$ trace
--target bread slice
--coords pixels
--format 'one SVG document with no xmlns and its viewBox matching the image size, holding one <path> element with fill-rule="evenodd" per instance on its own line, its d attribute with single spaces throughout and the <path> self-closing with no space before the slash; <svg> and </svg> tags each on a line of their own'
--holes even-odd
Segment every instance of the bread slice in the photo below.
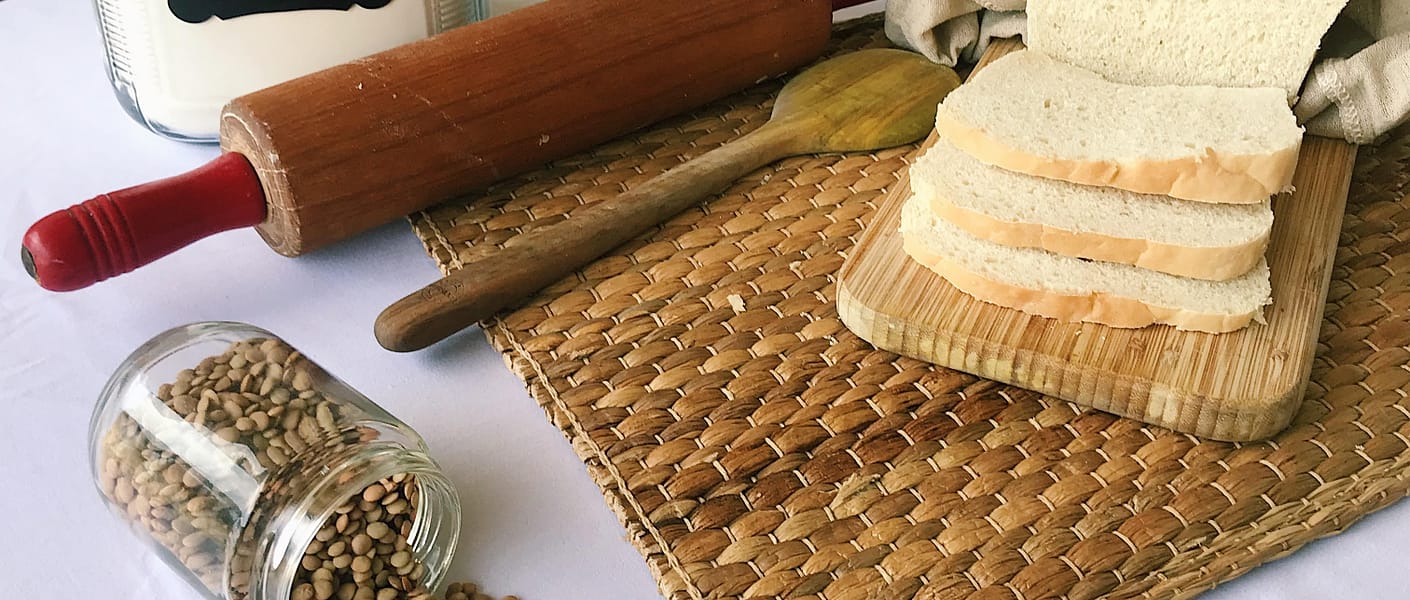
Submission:
<svg viewBox="0 0 1410 600">
<path fill-rule="evenodd" d="M 1111 80 L 1136 85 L 1206 85 L 1240 87 L 1275 87 L 1283 90 L 1289 105 L 1296 98 L 1322 38 L 1348 0 L 1268 0 L 1212 2 L 1208 0 L 1127 0 L 1098 2 L 1089 0 L 1028 0 L 1026 45 L 1054 58 L 1098 73 Z"/>
<path fill-rule="evenodd" d="M 937 273 L 960 290 L 980 300 L 1038 315 L 1068 321 L 1089 321 L 1126 329 L 1167 323 L 1181 329 L 1220 333 L 1243 328 L 1270 302 L 1271 289 L 1267 264 L 1261 261 L 1252 271 L 1230 281 L 1216 282 L 1178 277 L 1127 265 L 1086 260 L 1053 254 L 1042 250 L 1004 246 L 976 238 L 938 217 L 921 201 L 912 196 L 902 208 L 901 230 L 905 251 L 919 263 Z"/>
<path fill-rule="evenodd" d="M 1262 260 L 1274 219 L 1268 199 L 1258 204 L 1215 204 L 1194 202 L 1103 187 L 1085 186 L 1007 171 L 978 161 L 942 139 L 920 156 L 910 170 L 911 192 L 936 215 L 974 236 L 1003 245 L 1044 249 L 1058 254 L 1126 264 L 1196 279 L 1227 280 L 1247 273 Z"/>
<path fill-rule="evenodd" d="M 962 150 L 989 164 L 1031 175 L 1198 201 L 1255 204 L 1290 187 L 1303 132 L 1278 88 L 1146 87 L 1112 83 L 1091 72 L 1062 63 L 1034 51 L 1019 51 L 998 59 L 947 96 L 937 111 L 937 133 Z"/>
</svg>

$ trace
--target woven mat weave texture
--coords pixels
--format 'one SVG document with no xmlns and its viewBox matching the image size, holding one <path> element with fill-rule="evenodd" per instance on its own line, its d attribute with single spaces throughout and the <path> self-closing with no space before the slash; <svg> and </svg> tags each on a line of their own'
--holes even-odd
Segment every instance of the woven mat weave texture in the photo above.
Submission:
<svg viewBox="0 0 1410 600">
<path fill-rule="evenodd" d="M 1404 127 L 1385 143 L 1360 152 L 1313 374 L 1304 405 L 1292 428 L 1267 443 L 1235 444 L 1204 441 L 879 351 L 848 332 L 837 319 L 833 275 L 916 147 L 874 153 L 794 158 L 756 172 L 721 195 L 543 292 L 525 307 L 486 325 L 486 334 L 570 441 L 648 561 L 666 598 L 987 599 L 1186 598 L 1326 535 L 1410 493 L 1410 128 Z M 446 273 L 529 227 L 551 223 L 756 128 L 766 120 L 777 82 L 764 84 L 697 112 L 500 185 L 466 203 L 450 203 L 412 217 L 428 250 Z M 875 18 L 838 25 L 833 52 L 886 44 Z"/>
</svg>

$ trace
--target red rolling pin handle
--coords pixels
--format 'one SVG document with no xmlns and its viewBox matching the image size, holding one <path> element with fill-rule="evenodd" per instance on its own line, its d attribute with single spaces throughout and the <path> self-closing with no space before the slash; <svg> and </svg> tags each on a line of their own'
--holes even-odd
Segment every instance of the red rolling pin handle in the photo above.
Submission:
<svg viewBox="0 0 1410 600">
<path fill-rule="evenodd" d="M 246 158 L 236 153 L 227 153 L 204 165 L 185 174 L 105 194 L 47 216 L 32 225 L 23 238 L 21 253 L 25 267 L 41 286 L 52 291 L 71 291 L 134 270 L 191 243 L 218 232 L 256 225 L 266 218 L 265 200 L 258 178 Z"/>
</svg>

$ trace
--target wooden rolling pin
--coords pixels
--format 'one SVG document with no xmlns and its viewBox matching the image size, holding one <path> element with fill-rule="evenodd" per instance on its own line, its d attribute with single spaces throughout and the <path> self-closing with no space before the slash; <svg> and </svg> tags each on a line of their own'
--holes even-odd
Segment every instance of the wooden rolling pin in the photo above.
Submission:
<svg viewBox="0 0 1410 600">
<path fill-rule="evenodd" d="M 552 0 L 237 98 L 226 107 L 221 121 L 223 156 L 191 173 L 103 195 L 41 219 L 23 236 L 24 265 L 43 288 L 59 291 L 74 290 L 132 270 L 212 233 L 252 225 L 277 253 L 296 256 L 609 139 L 796 68 L 819 55 L 830 33 L 831 11 L 856 0 Z"/>
</svg>

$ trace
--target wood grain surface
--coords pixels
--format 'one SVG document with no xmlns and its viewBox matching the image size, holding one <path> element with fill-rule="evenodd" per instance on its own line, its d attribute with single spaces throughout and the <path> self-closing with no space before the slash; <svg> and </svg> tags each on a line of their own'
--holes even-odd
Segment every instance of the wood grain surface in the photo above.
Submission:
<svg viewBox="0 0 1410 600">
<path fill-rule="evenodd" d="M 1065 323 L 981 302 L 958 290 L 905 255 L 898 229 L 901 203 L 910 195 L 908 178 L 891 191 L 841 271 L 838 287 L 838 314 L 853 332 L 882 348 L 1143 421 L 1210 438 L 1239 441 L 1266 438 L 1288 425 L 1298 409 L 1311 365 L 1355 155 L 1354 145 L 1310 136 L 1303 143 L 1292 193 L 1274 198 L 1275 219 L 1268 255 L 1272 276 L 1273 304 L 1265 312 L 1267 323 L 1220 335 L 1180 331 L 1166 325 L 1124 330 L 1091 323 Z M 981 65 L 1022 46 L 1012 40 L 992 46 Z"/>
<path fill-rule="evenodd" d="M 246 155 L 258 174 L 268 203 L 268 217 L 257 230 L 275 251 L 292 256 L 338 241 L 428 206 L 474 192 L 491 183 L 566 156 L 796 68 L 816 58 L 828 39 L 832 3 L 826 0 L 719 0 L 709 3 L 647 0 L 553 0 L 329 69 L 235 99 L 224 110 L 221 123 L 223 148 Z"/>
</svg>

